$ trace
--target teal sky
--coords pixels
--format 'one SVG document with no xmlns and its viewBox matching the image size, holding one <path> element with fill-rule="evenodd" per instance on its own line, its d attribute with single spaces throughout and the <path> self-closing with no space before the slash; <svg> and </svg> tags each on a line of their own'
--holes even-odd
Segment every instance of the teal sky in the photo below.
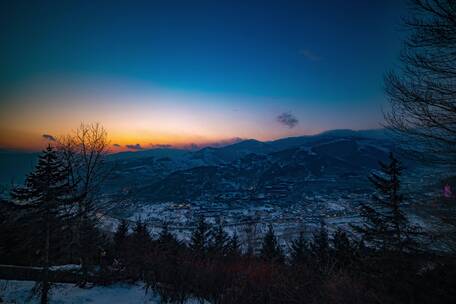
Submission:
<svg viewBox="0 0 456 304">
<path fill-rule="evenodd" d="M 361 1 L 323 0 L 315 1 L 13 1 L 0 3 L 1 27 L 0 31 L 1 55 L 0 89 L 2 114 L 1 133 L 7 137 L 10 131 L 26 133 L 56 132 L 56 126 L 47 122 L 60 113 L 55 110 L 44 111 L 49 107 L 59 107 L 66 123 L 95 119 L 110 126 L 115 136 L 121 127 L 114 125 L 115 120 L 124 127 L 131 121 L 127 134 L 118 135 L 118 139 L 157 143 L 183 143 L 188 134 L 188 142 L 244 137 L 270 139 L 282 136 L 312 133 L 333 128 L 377 128 L 382 119 L 381 108 L 384 103 L 383 75 L 396 66 L 401 44 L 400 18 L 407 12 L 403 1 Z M 152 111 L 153 122 L 137 113 Z M 97 103 L 102 111 L 94 115 L 93 103 Z M 178 141 L 172 139 L 176 134 L 184 134 Z M 122 118 L 120 113 L 135 112 Z M 172 127 L 178 116 L 179 127 Z"/>
</svg>

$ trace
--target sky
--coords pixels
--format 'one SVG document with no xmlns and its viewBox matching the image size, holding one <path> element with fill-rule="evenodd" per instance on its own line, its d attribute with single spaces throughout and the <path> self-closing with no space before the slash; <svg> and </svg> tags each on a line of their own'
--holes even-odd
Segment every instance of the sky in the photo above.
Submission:
<svg viewBox="0 0 456 304">
<path fill-rule="evenodd" d="M 100 122 L 107 130 L 114 149 L 143 149 L 168 145 L 181 147 L 223 144 L 249 138 L 264 140 L 317 133 L 325 130 L 342 128 L 363 129 L 380 127 L 386 99 L 383 89 L 383 78 L 386 72 L 397 67 L 402 38 L 401 19 L 408 11 L 403 1 L 394 0 L 244 1 L 157 1 L 2 1 L 0 7 L 0 148 L 35 150 L 40 148 L 52 138 L 71 132 L 81 123 Z"/>
</svg>

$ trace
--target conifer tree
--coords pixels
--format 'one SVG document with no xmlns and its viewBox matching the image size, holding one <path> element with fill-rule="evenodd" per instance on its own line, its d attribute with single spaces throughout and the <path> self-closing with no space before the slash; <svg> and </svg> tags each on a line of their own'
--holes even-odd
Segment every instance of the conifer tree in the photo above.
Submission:
<svg viewBox="0 0 456 304">
<path fill-rule="evenodd" d="M 339 228 L 334 234 L 332 239 L 334 254 L 335 259 L 339 266 L 343 267 L 348 265 L 349 263 L 353 262 L 355 255 L 355 249 L 347 235 L 346 232 Z"/>
<path fill-rule="evenodd" d="M 138 220 L 133 228 L 133 231 L 131 236 L 133 244 L 133 246 L 137 249 L 142 252 L 146 250 L 151 241 L 152 240 L 147 227 L 147 224 L 141 220 Z"/>
<path fill-rule="evenodd" d="M 200 217 L 197 223 L 197 226 L 193 233 L 191 237 L 190 249 L 196 253 L 201 254 L 203 254 L 207 252 L 210 243 L 211 226 L 205 221 L 203 217 Z"/>
<path fill-rule="evenodd" d="M 93 269 L 94 266 L 100 263 L 100 254 L 104 251 L 107 246 L 107 241 L 105 236 L 98 227 L 98 219 L 93 215 L 88 215 L 79 220 L 76 218 L 73 220 L 74 226 L 78 226 L 78 239 L 80 243 L 85 245 L 82 247 L 77 245 L 76 251 L 81 267 L 80 273 L 81 275 L 78 285 L 83 288 L 88 282 L 90 273 Z"/>
<path fill-rule="evenodd" d="M 227 255 L 231 257 L 239 257 L 242 253 L 241 249 L 241 245 L 239 241 L 239 239 L 236 232 L 235 231 L 231 238 L 229 238 L 227 246 Z"/>
<path fill-rule="evenodd" d="M 64 221 L 68 215 L 68 207 L 71 202 L 71 189 L 68 183 L 68 172 L 56 151 L 50 144 L 42 153 L 39 158 L 38 163 L 33 172 L 28 175 L 24 186 L 13 190 L 11 196 L 15 202 L 26 207 L 26 220 L 23 220 L 33 229 L 28 229 L 32 234 L 27 241 L 41 240 L 40 256 L 42 261 L 43 271 L 41 279 L 36 289 L 40 291 L 41 303 L 48 303 L 48 296 L 51 286 L 49 279 L 49 271 L 51 264 L 50 258 L 52 253 L 52 248 L 63 247 L 64 241 L 58 234 L 65 222 Z"/>
<path fill-rule="evenodd" d="M 308 262 L 309 256 L 309 247 L 307 241 L 305 240 L 304 233 L 300 231 L 300 234 L 298 238 L 291 243 L 290 254 L 291 264 L 294 265 L 302 265 Z"/>
<path fill-rule="evenodd" d="M 317 262 L 320 268 L 324 268 L 328 266 L 330 255 L 330 249 L 328 233 L 325 222 L 321 221 L 319 230 L 313 234 L 312 242 L 310 243 L 310 247 L 311 253 L 314 258 Z"/>
<path fill-rule="evenodd" d="M 403 197 L 400 191 L 400 178 L 403 168 L 400 162 L 390 153 L 388 163 L 379 162 L 381 173 L 372 173 L 369 179 L 376 189 L 376 193 L 373 196 L 373 201 L 371 205 L 362 204 L 361 209 L 361 214 L 364 219 L 363 225 L 359 226 L 353 226 L 356 231 L 361 234 L 364 240 L 373 247 L 389 251 L 403 252 L 405 250 L 411 250 L 416 248 L 416 244 L 412 238 L 419 234 L 418 228 L 410 224 L 405 214 L 402 210 Z"/>
<path fill-rule="evenodd" d="M 141 220 L 137 220 L 132 232 L 131 237 L 130 246 L 130 250 L 131 254 L 128 258 L 130 261 L 130 265 L 137 276 L 137 278 L 142 279 L 144 276 L 146 261 L 147 256 L 151 248 L 152 239 L 151 238 L 147 226 L 147 224 L 142 222 Z"/>
<path fill-rule="evenodd" d="M 175 252 L 181 245 L 181 244 L 176 238 L 169 230 L 168 224 L 167 226 L 166 224 L 160 233 L 159 236 L 157 240 L 158 246 L 159 246 L 161 250 L 168 251 L 173 251 Z"/>
<path fill-rule="evenodd" d="M 263 241 L 260 253 L 261 258 L 267 261 L 281 263 L 284 259 L 284 255 L 282 250 L 278 242 L 272 225 L 268 225 L 268 230 L 263 239 Z"/>
<path fill-rule="evenodd" d="M 117 229 L 114 235 L 114 245 L 115 257 L 120 261 L 125 262 L 126 252 L 127 243 L 129 228 L 128 222 L 126 220 L 122 220 L 117 228 Z"/>
<path fill-rule="evenodd" d="M 215 254 L 221 255 L 225 255 L 227 250 L 227 245 L 229 240 L 229 236 L 228 235 L 224 230 L 223 225 L 220 223 L 216 228 L 212 230 L 211 234 L 210 251 Z"/>
</svg>

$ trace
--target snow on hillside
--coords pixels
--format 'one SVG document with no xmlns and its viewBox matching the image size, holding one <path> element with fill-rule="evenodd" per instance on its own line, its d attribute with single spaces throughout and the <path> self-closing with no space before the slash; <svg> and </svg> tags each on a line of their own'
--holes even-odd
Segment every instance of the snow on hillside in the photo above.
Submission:
<svg viewBox="0 0 456 304">
<path fill-rule="evenodd" d="M 146 293 L 143 284 L 116 284 L 109 286 L 96 286 L 92 288 L 86 288 L 84 289 L 77 287 L 73 284 L 67 284 L 59 283 L 55 284 L 51 292 L 50 304 L 64 304 L 68 303 L 75 304 L 90 303 L 105 304 L 130 303 L 128 304 L 160 303 L 159 297 L 155 294 L 151 292 Z M 31 303 L 29 304 L 39 303 L 39 299 L 35 298 L 30 299 L 30 292 L 36 282 L 29 281 L 12 281 L 0 280 L 0 303 L 16 304 Z M 198 301 L 190 300 L 185 303 L 196 303 Z"/>
</svg>

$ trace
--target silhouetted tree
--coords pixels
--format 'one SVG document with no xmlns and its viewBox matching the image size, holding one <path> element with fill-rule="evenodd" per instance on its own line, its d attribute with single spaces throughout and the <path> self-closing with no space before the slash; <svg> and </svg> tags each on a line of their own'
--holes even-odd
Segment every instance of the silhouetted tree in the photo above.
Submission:
<svg viewBox="0 0 456 304">
<path fill-rule="evenodd" d="M 193 267 L 194 256 L 189 254 L 186 246 L 177 240 L 175 236 L 171 233 L 167 224 L 166 224 L 161 231 L 158 238 L 154 243 L 156 244 L 147 259 L 145 278 L 146 285 L 154 289 L 160 296 L 163 303 L 183 303 L 190 295 L 192 283 L 198 273 Z"/>
<path fill-rule="evenodd" d="M 400 191 L 400 178 L 403 168 L 399 161 L 390 152 L 388 164 L 380 162 L 381 173 L 372 173 L 369 179 L 376 189 L 376 194 L 373 195 L 374 202 L 370 205 L 362 204 L 361 209 L 361 214 L 365 221 L 363 225 L 359 226 L 355 225 L 353 226 L 356 231 L 362 234 L 364 240 L 377 248 L 381 248 L 384 250 L 402 252 L 406 249 L 410 249 L 414 248 L 416 244 L 412 237 L 418 234 L 418 228 L 410 224 L 405 214 L 402 210 L 403 197 Z"/>
<path fill-rule="evenodd" d="M 27 248 L 22 248 L 25 246 L 18 246 L 18 244 L 24 240 L 24 236 L 26 233 L 24 225 L 21 225 L 21 213 L 23 208 L 6 200 L 0 200 L 0 260 L 0 264 L 7 264 L 22 265 L 27 259 L 28 261 L 31 252 L 30 248 L 30 244 L 28 244 Z"/>
<path fill-rule="evenodd" d="M 263 239 L 262 246 L 260 252 L 260 257 L 266 261 L 282 263 L 284 259 L 284 255 L 282 250 L 279 244 L 272 225 L 268 225 L 268 230 Z"/>
<path fill-rule="evenodd" d="M 308 243 L 305 238 L 303 232 L 300 232 L 299 237 L 295 240 L 292 241 L 290 249 L 290 256 L 291 264 L 294 265 L 302 265 L 308 262 L 309 260 L 309 255 L 310 251 Z"/>
<path fill-rule="evenodd" d="M 325 223 L 322 219 L 319 230 L 314 233 L 312 240 L 310 244 L 310 249 L 312 257 L 316 264 L 322 271 L 326 271 L 329 266 L 330 262 L 330 248 L 328 232 Z"/>
<path fill-rule="evenodd" d="M 354 261 L 355 257 L 355 247 L 352 243 L 348 237 L 346 232 L 339 228 L 334 234 L 332 240 L 334 253 L 334 257 L 338 266 L 343 267 L 347 266 Z"/>
<path fill-rule="evenodd" d="M 99 191 L 102 184 L 109 175 L 111 168 L 105 164 L 105 158 L 108 152 L 109 144 L 106 131 L 101 124 L 86 124 L 82 123 L 76 131 L 72 134 L 59 138 L 59 150 L 69 171 L 68 180 L 70 184 L 75 190 L 75 200 L 77 204 L 77 211 L 74 219 L 72 245 L 74 252 L 79 259 L 83 276 L 79 286 L 84 286 L 87 280 L 92 256 L 96 255 L 97 250 L 93 244 L 99 241 L 98 234 L 92 235 L 83 235 L 90 231 L 96 231 L 99 219 L 97 213 L 104 210 L 107 203 L 112 205 L 112 201 L 108 201 L 103 204 L 98 200 Z M 90 249 L 96 249 L 92 252 L 89 252 Z"/>
<path fill-rule="evenodd" d="M 59 157 L 55 149 L 50 144 L 40 156 L 36 167 L 33 172 L 28 175 L 24 186 L 14 189 L 11 194 L 14 201 L 26 206 L 27 209 L 25 213 L 24 224 L 28 225 L 32 228 L 28 230 L 33 234 L 23 241 L 26 241 L 37 239 L 41 240 L 40 253 L 43 269 L 39 288 L 41 299 L 41 303 L 48 303 L 48 294 L 51 287 L 49 280 L 49 274 L 51 250 L 53 246 L 63 246 L 66 241 L 58 235 L 64 224 L 65 217 L 68 216 L 68 208 L 71 196 L 71 188 L 68 183 L 68 171 Z"/>
<path fill-rule="evenodd" d="M 386 113 L 386 120 L 391 129 L 405 136 L 404 144 L 408 150 L 408 155 L 413 155 L 423 160 L 456 165 L 456 29 L 456 15 L 455 2 L 446 0 L 412 0 L 413 14 L 404 22 L 409 35 L 405 42 L 403 51 L 401 55 L 402 69 L 396 73 L 392 72 L 388 74 L 385 80 L 386 84 L 386 90 L 392 109 Z"/>
<path fill-rule="evenodd" d="M 147 224 L 143 222 L 139 219 L 136 222 L 131 235 L 129 244 L 128 265 L 131 272 L 132 276 L 138 279 L 144 278 L 144 273 L 146 269 L 146 262 L 148 255 L 151 250 L 152 240 L 147 227 Z"/>
<path fill-rule="evenodd" d="M 127 221 L 123 219 L 118 226 L 113 238 L 114 244 L 114 249 L 116 258 L 122 260 L 124 259 L 125 249 L 127 246 L 127 240 L 129 232 L 129 226 Z"/>
<path fill-rule="evenodd" d="M 209 248 L 210 252 L 211 252 L 218 255 L 225 255 L 227 251 L 227 247 L 229 239 L 228 235 L 224 230 L 222 223 L 218 224 L 216 228 L 212 229 L 211 234 L 211 238 Z"/>
<path fill-rule="evenodd" d="M 241 249 L 241 245 L 239 241 L 239 239 L 236 232 L 234 232 L 234 234 L 229 238 L 227 246 L 227 254 L 229 257 L 233 257 L 235 258 L 239 257 L 242 253 Z"/>
<path fill-rule="evenodd" d="M 205 221 L 203 217 L 200 217 L 197 223 L 196 229 L 193 232 L 191 237 L 191 241 L 189 246 L 192 251 L 198 254 L 206 254 L 209 247 L 211 234 L 211 226 Z"/>
<path fill-rule="evenodd" d="M 169 230 L 168 224 L 167 226 L 166 224 L 160 233 L 157 242 L 159 249 L 160 250 L 169 253 L 176 254 L 178 249 L 179 250 L 182 245 L 177 239 Z"/>
</svg>

